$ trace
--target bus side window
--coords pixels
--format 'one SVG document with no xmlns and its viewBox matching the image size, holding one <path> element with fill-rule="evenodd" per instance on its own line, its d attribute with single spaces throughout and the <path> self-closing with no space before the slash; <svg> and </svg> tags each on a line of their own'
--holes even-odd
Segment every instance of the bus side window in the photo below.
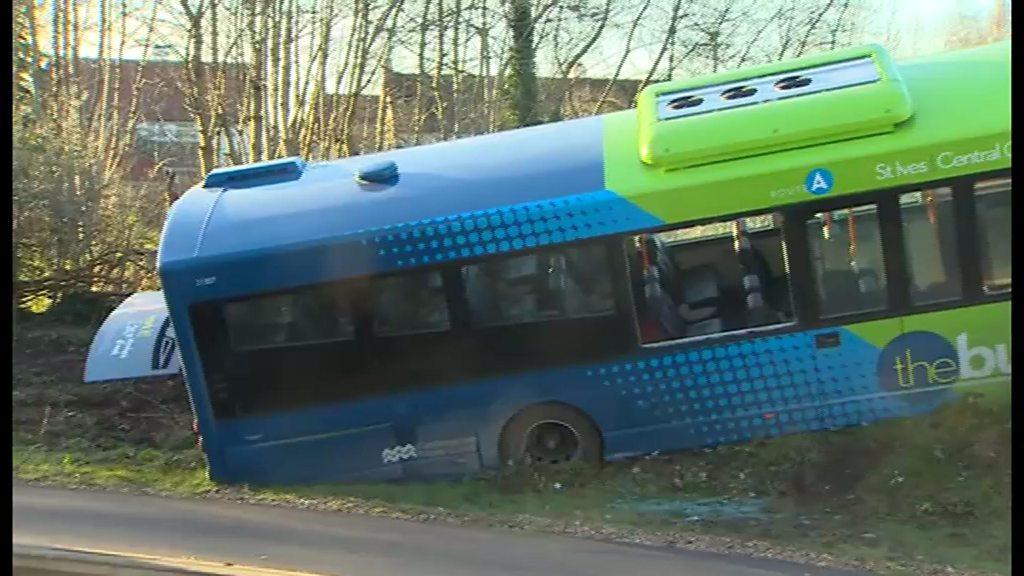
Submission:
<svg viewBox="0 0 1024 576">
<path fill-rule="evenodd" d="M 781 214 L 768 213 L 694 225 L 632 237 L 635 283 L 634 294 L 642 339 L 645 343 L 668 339 L 712 335 L 718 333 L 792 322 L 792 311 L 789 281 L 782 240 Z"/>
<path fill-rule="evenodd" d="M 560 287 L 564 296 L 566 314 L 570 317 L 579 317 L 611 314 L 614 310 L 615 303 L 609 272 L 609 264 L 607 251 L 604 245 L 570 247 L 564 250 L 564 278 Z"/>
<path fill-rule="evenodd" d="M 980 265 L 982 273 L 982 287 L 985 295 L 1011 292 L 1011 200 L 1010 196 L 1011 182 L 1009 178 L 977 182 L 974 186 Z"/>
<path fill-rule="evenodd" d="M 822 317 L 831 317 L 879 310 L 887 307 L 886 281 L 877 208 L 873 203 L 826 212 L 818 213 L 806 221 L 812 268 L 819 301 L 819 309 Z"/>
<path fill-rule="evenodd" d="M 607 250 L 602 244 L 580 245 L 493 260 L 463 266 L 462 271 L 472 324 L 477 327 L 517 324 L 557 319 L 607 315 L 615 313 Z"/>
<path fill-rule="evenodd" d="M 957 252 L 956 226 L 952 190 L 945 187 L 901 194 L 899 198 L 905 252 L 910 283 L 910 296 L 912 304 L 919 305 L 953 300 L 961 297 L 961 275 Z"/>
<path fill-rule="evenodd" d="M 373 296 L 374 302 L 374 332 L 381 336 L 390 336 L 443 331 L 449 329 L 450 323 L 441 274 L 437 271 L 429 271 L 381 278 L 374 280 Z"/>
<path fill-rule="evenodd" d="M 354 326 L 346 290 L 338 285 L 325 285 L 282 294 L 256 297 L 228 303 L 223 307 L 231 348 L 237 351 L 299 344 L 351 340 L 355 337 Z"/>
</svg>

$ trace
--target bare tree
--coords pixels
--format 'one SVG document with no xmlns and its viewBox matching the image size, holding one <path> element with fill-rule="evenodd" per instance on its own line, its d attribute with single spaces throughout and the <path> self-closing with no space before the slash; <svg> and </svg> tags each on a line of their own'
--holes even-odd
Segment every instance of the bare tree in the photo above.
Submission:
<svg viewBox="0 0 1024 576">
<path fill-rule="evenodd" d="M 127 0 L 101 3 L 92 22 L 80 5 L 62 0 L 51 4 L 49 23 L 50 47 L 46 54 L 39 42 L 44 23 L 38 18 L 36 1 L 19 0 L 15 15 L 27 29 L 27 42 L 16 44 L 22 62 L 30 68 L 25 75 L 31 83 L 29 112 L 15 125 L 13 181 L 16 272 L 15 287 L 18 305 L 34 307 L 43 301 L 56 302 L 94 291 L 120 292 L 148 281 L 161 212 L 146 211 L 148 191 L 144 185 L 130 186 L 125 182 L 128 152 L 133 147 L 145 66 L 152 43 L 156 7 L 141 11 Z M 137 36 L 143 57 L 134 63 L 136 73 L 129 78 L 125 71 L 124 44 L 129 21 L 143 21 Z M 103 38 L 96 50 L 105 56 L 103 63 L 87 62 L 82 57 L 83 29 L 96 25 L 98 38 Z M 111 50 L 116 35 L 117 50 Z"/>
<path fill-rule="evenodd" d="M 604 0 L 596 11 L 589 13 L 585 4 L 567 9 L 569 21 L 557 29 L 553 43 L 553 53 L 562 83 L 570 79 L 582 60 L 592 49 L 606 29 L 611 12 L 612 0 Z M 570 95 L 574 87 L 571 81 L 557 95 L 557 100 L 554 106 L 554 118 L 578 115 L 578 110 L 574 109 Z M 574 32 L 567 41 L 563 41 L 559 32 L 567 29 Z M 581 22 L 591 23 L 590 27 L 580 32 L 579 29 L 584 27 Z M 563 110 L 567 103 L 573 109 Z M 586 18 L 593 14 L 594 18 Z M 567 50 L 564 55 L 562 49 Z"/>
<path fill-rule="evenodd" d="M 678 24 L 682 17 L 681 11 L 682 5 L 682 0 L 673 0 L 672 7 L 668 19 L 668 26 L 657 54 L 648 70 L 646 75 L 637 88 L 637 93 L 648 85 L 652 80 L 662 60 L 667 52 L 679 29 Z"/>
<path fill-rule="evenodd" d="M 620 57 L 612 75 L 607 81 L 599 97 L 593 106 L 591 113 L 596 115 L 600 113 L 603 107 L 607 102 L 615 82 L 619 79 L 624 65 L 631 52 L 632 47 L 635 34 L 651 4 L 651 0 L 645 0 L 636 15 L 631 22 Z"/>
</svg>

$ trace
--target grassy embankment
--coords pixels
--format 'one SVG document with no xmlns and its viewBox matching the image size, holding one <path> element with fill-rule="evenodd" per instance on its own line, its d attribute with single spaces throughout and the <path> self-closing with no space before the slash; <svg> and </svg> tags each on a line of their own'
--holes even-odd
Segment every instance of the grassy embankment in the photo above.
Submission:
<svg viewBox="0 0 1024 576">
<path fill-rule="evenodd" d="M 259 501 L 411 516 L 455 515 L 463 520 L 584 533 L 663 535 L 659 542 L 694 542 L 705 536 L 760 542 L 761 546 L 800 549 L 853 561 L 890 573 L 920 573 L 926 565 L 1009 574 L 1010 540 L 1010 407 L 993 407 L 969 399 L 924 418 L 894 421 L 866 428 L 800 436 L 613 464 L 596 473 L 577 469 L 554 475 L 484 476 L 460 481 L 270 489 L 216 487 L 207 480 L 202 455 L 193 447 L 187 401 L 179 382 L 85 386 L 79 381 L 90 330 L 37 323 L 21 330 L 16 341 L 13 390 L 13 475 L 21 480 L 80 486 L 150 490 L 184 496 L 232 494 Z"/>
</svg>

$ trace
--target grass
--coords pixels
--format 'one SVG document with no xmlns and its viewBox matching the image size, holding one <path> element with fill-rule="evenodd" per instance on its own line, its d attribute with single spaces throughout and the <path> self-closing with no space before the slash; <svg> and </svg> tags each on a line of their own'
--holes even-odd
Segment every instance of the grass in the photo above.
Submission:
<svg viewBox="0 0 1024 576">
<path fill-rule="evenodd" d="M 16 476 L 22 480 L 51 483 L 63 483 L 101 488 L 148 487 L 163 493 L 187 496 L 206 493 L 214 489 L 215 485 L 208 480 L 205 467 L 198 454 L 183 454 L 147 449 L 138 451 L 126 450 L 97 451 L 89 448 L 77 449 L 73 446 L 65 446 L 59 451 L 36 445 L 16 446 L 12 449 Z"/>
<path fill-rule="evenodd" d="M 757 443 L 654 457 L 609 465 L 598 471 L 578 469 L 546 474 L 526 471 L 511 475 L 487 474 L 462 480 L 275 488 L 230 488 L 248 498 L 277 503 L 334 502 L 334 509 L 437 514 L 439 510 L 488 523 L 511 523 L 518 526 L 572 524 L 666 534 L 700 534 L 757 540 L 887 567 L 888 573 L 921 573 L 916 565 L 941 565 L 995 574 L 1009 574 L 1010 549 L 1010 405 L 985 403 L 969 397 L 932 415 L 821 434 L 796 435 Z M 226 490 L 207 481 L 204 460 L 191 441 L 189 407 L 179 381 L 91 386 L 80 385 L 82 354 L 91 330 L 45 325 L 22 331 L 15 345 L 13 466 L 15 477 L 28 481 L 108 488 L 146 489 L 182 496 L 200 496 Z M 752 502 L 765 507 L 761 513 L 721 518 L 679 507 L 704 500 L 725 511 Z"/>
</svg>

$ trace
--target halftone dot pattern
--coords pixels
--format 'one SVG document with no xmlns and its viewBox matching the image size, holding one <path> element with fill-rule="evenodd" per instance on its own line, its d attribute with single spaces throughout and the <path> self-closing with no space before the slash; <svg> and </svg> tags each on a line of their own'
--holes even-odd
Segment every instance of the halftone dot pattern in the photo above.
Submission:
<svg viewBox="0 0 1024 576">
<path fill-rule="evenodd" d="M 815 344 L 816 331 L 783 334 L 721 344 L 683 344 L 644 352 L 644 356 L 593 367 L 586 371 L 590 381 L 628 401 L 644 417 L 646 425 L 669 424 L 683 435 L 680 447 L 703 446 L 742 441 L 796 432 L 828 429 L 865 424 L 884 418 L 910 414 L 921 410 L 885 392 L 879 384 L 876 368 L 879 350 L 847 330 L 841 329 L 840 346 L 818 350 Z"/>
<path fill-rule="evenodd" d="M 510 252 L 661 225 L 662 221 L 609 190 L 593 192 L 454 215 L 375 229 L 361 230 L 358 234 L 367 236 L 361 242 L 376 251 L 380 269 L 386 270 Z"/>
</svg>

